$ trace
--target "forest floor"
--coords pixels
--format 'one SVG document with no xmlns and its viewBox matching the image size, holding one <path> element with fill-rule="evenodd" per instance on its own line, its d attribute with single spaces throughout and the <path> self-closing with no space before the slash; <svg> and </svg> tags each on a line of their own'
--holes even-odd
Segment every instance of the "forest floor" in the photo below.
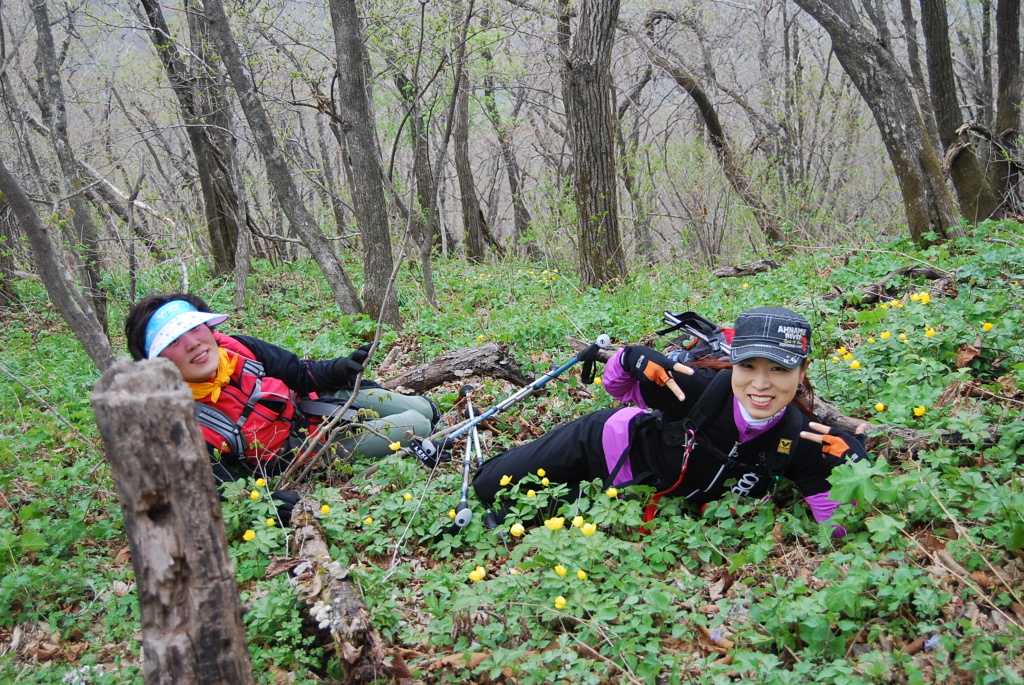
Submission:
<svg viewBox="0 0 1024 685">
<path fill-rule="evenodd" d="M 581 499 L 565 504 L 539 474 L 508 487 L 514 511 L 504 526 L 524 523 L 523 535 L 500 537 L 482 524 L 483 510 L 472 499 L 473 521 L 455 535 L 444 534 L 460 492 L 462 441 L 455 460 L 432 473 L 408 456 L 385 459 L 368 475 L 366 460 L 338 464 L 305 489 L 327 508 L 320 518 L 333 557 L 351 569 L 385 647 L 385 662 L 409 670 L 404 682 L 447 683 L 727 683 L 1024 683 L 1024 477 L 1024 346 L 1019 333 L 1024 315 L 1024 226 L 1006 221 L 981 225 L 966 238 L 920 251 L 903 242 L 862 248 L 797 250 L 776 270 L 744 278 L 717 279 L 684 264 L 646 268 L 617 289 L 581 291 L 568 264 L 437 262 L 439 312 L 427 305 L 416 273 L 403 270 L 399 292 L 405 329 L 383 332 L 381 352 L 398 348 L 382 377 L 456 349 L 500 341 L 534 375 L 573 357 L 567 339 L 609 334 L 614 344 L 654 343 L 663 311 L 696 311 L 725 324 L 750 307 L 781 304 L 805 313 L 815 330 L 811 374 L 817 393 L 845 414 L 874 423 L 869 443 L 874 459 L 841 467 L 832 477 L 833 497 L 849 502 L 837 514 L 850 533 L 840 540 L 815 523 L 791 486 L 767 504 L 730 498 L 699 512 L 664 499 L 649 535 L 638 530 L 649 488 L 629 488 L 612 498 L 596 483 L 586 484 Z M 88 400 L 98 374 L 35 282 L 23 281 L 0 326 L 0 683 L 141 683 L 141 635 L 131 560 L 119 507 Z M 263 577 L 272 557 L 286 557 L 286 530 L 265 525 L 268 503 L 250 498 L 255 481 L 227 488 L 222 509 L 244 604 L 247 637 L 259 683 L 341 682 L 343 666 L 309 620 L 286 576 Z M 373 338 L 375 322 L 336 314 L 310 263 L 256 265 L 243 312 L 231 312 L 231 283 L 216 281 L 201 293 L 217 310 L 233 313 L 223 330 L 261 337 L 312 359 L 339 355 Z M 481 434 L 486 457 L 590 411 L 615 404 L 598 385 L 583 385 L 575 368 L 544 391 L 488 422 Z M 474 377 L 478 405 L 491 406 L 516 390 L 504 381 Z M 179 290 L 170 267 L 143 275 L 144 292 Z M 111 322 L 124 321 L 127 281 L 110 282 Z M 461 380 L 428 393 L 446 411 L 456 403 Z M 922 438 L 911 442 L 885 427 L 905 429 Z M 867 297 L 866 286 L 879 283 L 881 298 Z M 532 523 L 564 516 L 565 526 Z M 926 271 L 891 274 L 916 264 Z"/>
</svg>

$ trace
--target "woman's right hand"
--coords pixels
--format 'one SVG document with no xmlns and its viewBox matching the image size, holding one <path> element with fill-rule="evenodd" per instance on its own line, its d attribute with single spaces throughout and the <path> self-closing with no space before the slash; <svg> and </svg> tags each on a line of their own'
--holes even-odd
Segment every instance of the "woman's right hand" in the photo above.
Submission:
<svg viewBox="0 0 1024 685">
<path fill-rule="evenodd" d="M 694 373 L 692 369 L 678 362 L 674 362 L 660 352 L 644 346 L 627 346 L 624 350 L 621 360 L 623 368 L 632 377 L 641 382 L 651 382 L 658 386 L 666 387 L 675 395 L 680 402 L 685 401 L 685 395 L 672 377 L 669 371 L 690 375 Z"/>
</svg>

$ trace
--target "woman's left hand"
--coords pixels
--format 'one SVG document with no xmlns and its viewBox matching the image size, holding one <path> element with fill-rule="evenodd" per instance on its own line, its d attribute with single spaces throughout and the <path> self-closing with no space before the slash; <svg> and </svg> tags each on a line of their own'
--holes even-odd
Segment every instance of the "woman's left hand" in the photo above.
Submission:
<svg viewBox="0 0 1024 685">
<path fill-rule="evenodd" d="M 852 453 L 857 453 L 863 450 L 863 445 L 865 441 L 865 435 L 868 425 L 867 423 L 861 423 L 855 430 L 854 438 L 862 444 L 860 450 L 849 444 L 843 434 L 836 435 L 832 433 L 832 428 L 824 424 L 810 421 L 809 426 L 815 432 L 807 431 L 802 431 L 799 437 L 821 444 L 823 453 L 842 458 Z"/>
</svg>

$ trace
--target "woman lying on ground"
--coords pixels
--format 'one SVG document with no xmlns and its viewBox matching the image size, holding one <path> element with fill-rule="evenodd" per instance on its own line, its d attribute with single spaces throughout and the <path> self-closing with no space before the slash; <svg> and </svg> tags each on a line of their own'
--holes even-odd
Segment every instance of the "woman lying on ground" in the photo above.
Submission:
<svg viewBox="0 0 1024 685">
<path fill-rule="evenodd" d="M 865 424 L 859 426 L 854 437 L 812 421 L 813 394 L 806 374 L 809 363 L 811 328 L 803 317 L 782 307 L 763 307 L 743 313 L 736 322 L 729 361 L 708 360 L 687 367 L 648 347 L 624 347 L 606 363 L 602 384 L 615 399 L 638 406 L 597 411 L 556 429 L 534 441 L 509 450 L 483 464 L 472 483 L 480 499 L 491 507 L 507 474 L 515 481 L 542 468 L 550 481 L 567 483 L 574 489 L 581 482 L 603 478 L 606 487 L 641 483 L 655 487 L 658 495 L 679 496 L 701 505 L 721 498 L 730 491 L 741 497 L 761 498 L 773 494 L 782 476 L 796 484 L 819 524 L 828 521 L 840 503 L 830 499 L 828 478 L 835 466 L 868 457 L 863 445 Z M 834 525 L 833 536 L 843 536 L 846 529 Z"/>
<path fill-rule="evenodd" d="M 124 324 L 130 353 L 135 360 L 163 357 L 172 361 L 192 390 L 194 399 L 202 406 L 201 425 L 219 483 L 253 473 L 276 474 L 287 468 L 310 428 L 310 415 L 326 415 L 342 406 L 349 397 L 369 351 L 368 345 L 355 350 L 350 356 L 321 361 L 304 360 L 286 350 L 250 336 L 222 334 L 212 328 L 228 319 L 227 315 L 212 313 L 201 298 L 193 294 L 148 295 L 133 306 Z M 357 409 L 368 410 L 377 418 L 362 416 L 359 421 L 370 428 L 336 442 L 348 452 L 376 458 L 391 454 L 390 443 L 407 444 L 414 436 L 427 437 L 441 415 L 429 398 L 396 394 L 363 379 L 355 401 Z"/>
</svg>

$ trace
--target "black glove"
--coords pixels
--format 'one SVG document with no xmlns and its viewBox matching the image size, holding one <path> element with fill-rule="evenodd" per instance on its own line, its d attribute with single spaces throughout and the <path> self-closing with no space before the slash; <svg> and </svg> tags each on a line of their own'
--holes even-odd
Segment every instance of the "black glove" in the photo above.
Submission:
<svg viewBox="0 0 1024 685">
<path fill-rule="evenodd" d="M 368 356 L 369 345 L 363 345 L 347 357 L 339 357 L 334 362 L 332 370 L 336 377 L 350 384 L 354 382 L 356 375 L 363 371 L 364 364 Z"/>
<path fill-rule="evenodd" d="M 644 346 L 626 346 L 621 359 L 623 368 L 630 376 L 639 381 L 649 381 L 659 386 L 664 386 L 671 377 L 670 372 L 676 363 L 660 352 Z"/>
<path fill-rule="evenodd" d="M 602 361 L 599 357 L 599 352 L 603 349 L 596 344 L 591 344 L 577 354 L 577 359 L 583 363 L 581 375 L 581 379 L 584 384 L 589 384 L 593 382 L 595 378 L 595 370 L 594 366 L 595 362 Z"/>
<path fill-rule="evenodd" d="M 276 490 L 271 493 L 271 497 L 275 502 L 278 516 L 283 526 L 289 526 L 294 507 L 300 501 L 300 496 L 297 492 L 289 490 Z"/>
<path fill-rule="evenodd" d="M 361 346 L 354 351 L 349 356 L 350 359 L 362 365 L 364 365 L 367 358 L 372 347 L 372 344 L 368 343 Z"/>
</svg>

